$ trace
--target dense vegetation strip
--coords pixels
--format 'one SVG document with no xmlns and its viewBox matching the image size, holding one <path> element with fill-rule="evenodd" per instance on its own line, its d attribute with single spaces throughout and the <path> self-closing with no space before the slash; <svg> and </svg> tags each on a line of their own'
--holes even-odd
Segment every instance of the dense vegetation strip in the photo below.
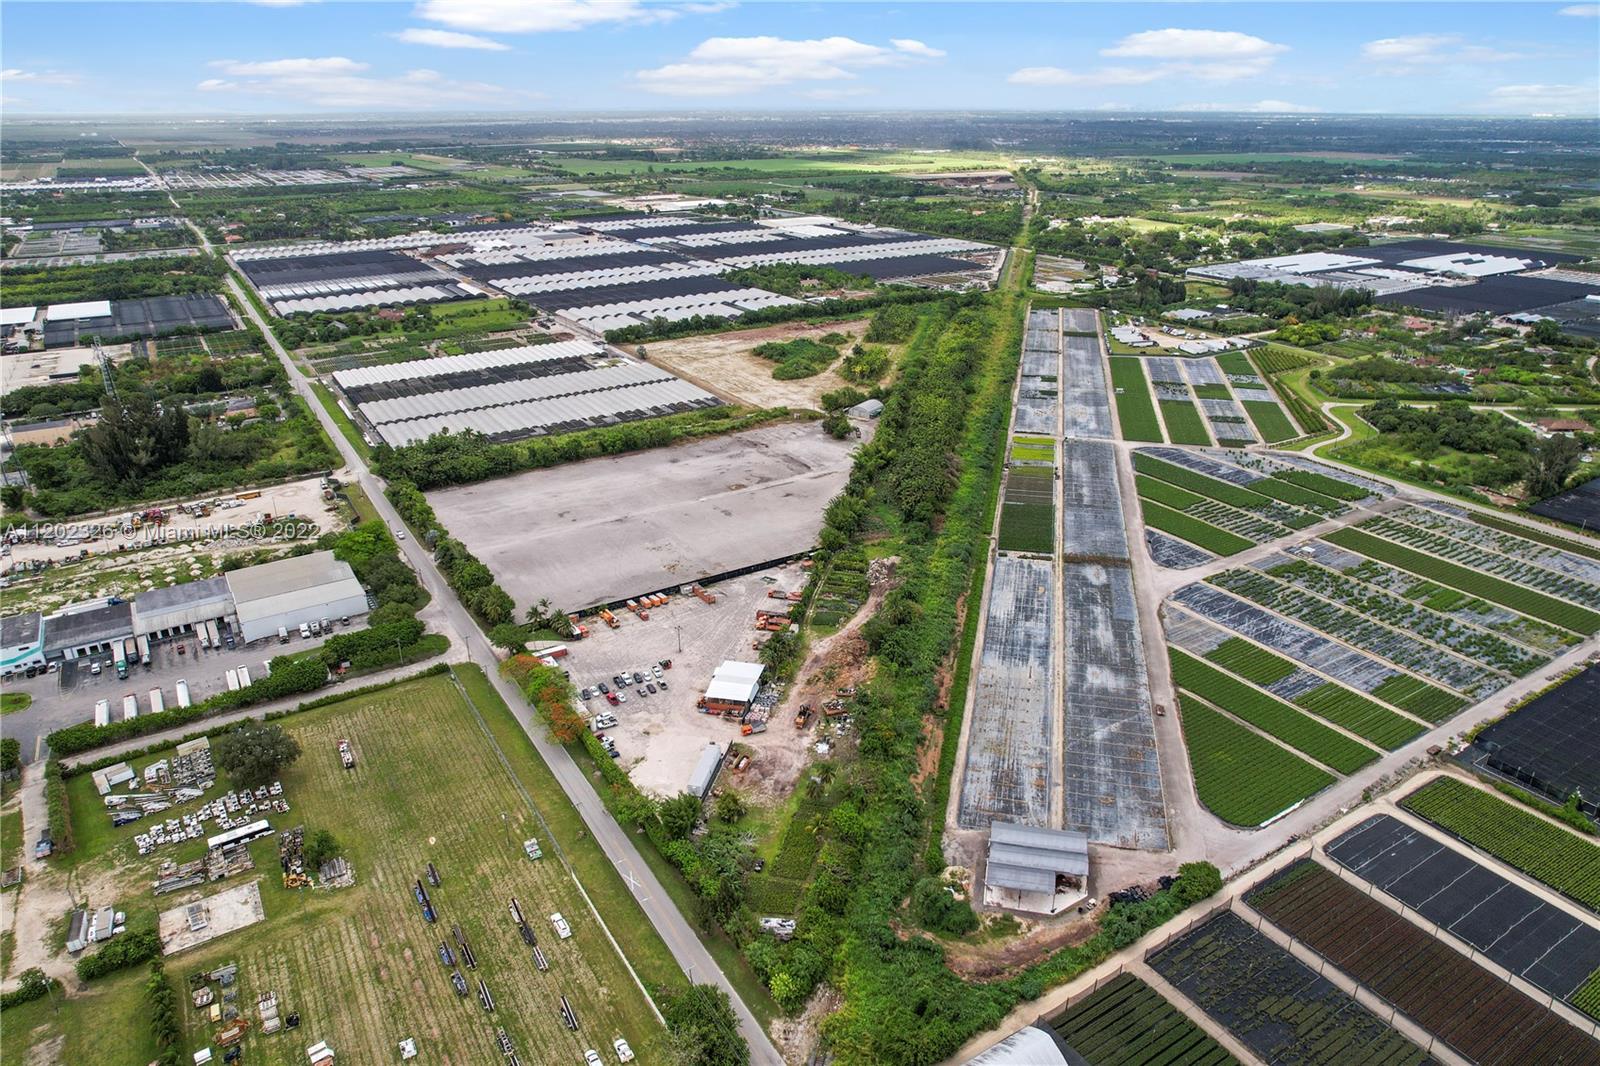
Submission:
<svg viewBox="0 0 1600 1066">
<path fill-rule="evenodd" d="M 1297 666 L 1273 652 L 1240 637 L 1229 637 L 1217 647 L 1206 653 L 1205 658 L 1259 685 L 1270 685 L 1296 672 Z"/>
<path fill-rule="evenodd" d="M 1404 797 L 1400 805 L 1600 914 L 1600 847 L 1474 786 L 1454 778 L 1440 777 Z"/>
<path fill-rule="evenodd" d="M 1336 778 L 1191 697 L 1179 695 L 1182 726 L 1199 799 L 1216 816 L 1237 826 L 1256 827 L 1283 813 L 1333 782 Z"/>
<path fill-rule="evenodd" d="M 1269 504 L 1268 500 L 1252 490 L 1173 464 L 1141 451 L 1134 451 L 1133 462 L 1136 471 L 1186 489 L 1201 496 L 1237 507 L 1249 509 Z"/>
<path fill-rule="evenodd" d="M 1168 648 L 1174 683 L 1180 688 L 1200 697 L 1337 771 L 1347 774 L 1375 760 L 1378 753 L 1288 704 L 1176 648 Z"/>
<path fill-rule="evenodd" d="M 1285 414 L 1281 406 L 1271 401 L 1244 400 L 1240 403 L 1263 439 L 1269 443 L 1277 443 L 1300 435 L 1298 430 Z"/>
<path fill-rule="evenodd" d="M 1150 500 L 1141 500 L 1145 524 L 1173 535 L 1223 556 L 1229 556 L 1252 547 L 1251 541 Z"/>
<path fill-rule="evenodd" d="M 1351 689 L 1330 681 L 1326 682 L 1295 697 L 1292 702 L 1309 711 L 1389 750 L 1394 750 L 1423 732 L 1422 725 Z"/>
<path fill-rule="evenodd" d="M 1472 520 L 1481 525 L 1589 558 L 1600 560 L 1600 545 L 1581 541 L 1568 537 L 1559 536 L 1525 524 L 1515 522 L 1496 516 L 1473 511 L 1471 515 Z"/>
<path fill-rule="evenodd" d="M 1524 613 L 1586 635 L 1592 635 L 1600 630 L 1600 613 L 1512 583 L 1492 575 L 1450 562 L 1372 535 L 1356 528 L 1345 528 L 1328 533 L 1324 538 L 1338 545 Z"/>
<path fill-rule="evenodd" d="M 1159 405 L 1169 438 L 1174 444 L 1207 445 L 1212 443 L 1204 422 L 1196 406 L 1191 401 L 1162 399 Z"/>
<path fill-rule="evenodd" d="M 1133 357 L 1111 357 L 1110 362 L 1111 376 L 1123 439 L 1158 443 L 1164 440 L 1149 391 L 1142 361 Z"/>
<path fill-rule="evenodd" d="M 1125 972 L 1048 1022 L 1049 1027 L 1092 1066 L 1147 1066 L 1175 1064 L 1186 1066 L 1237 1066 L 1237 1060 L 1190 1019 L 1139 978 Z"/>
</svg>

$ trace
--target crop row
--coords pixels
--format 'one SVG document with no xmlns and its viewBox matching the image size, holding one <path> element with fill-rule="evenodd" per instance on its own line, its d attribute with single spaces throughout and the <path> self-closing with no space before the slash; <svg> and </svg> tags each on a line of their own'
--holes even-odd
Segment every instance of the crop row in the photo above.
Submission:
<svg viewBox="0 0 1600 1066">
<path fill-rule="evenodd" d="M 1548 658 L 1476 627 L 1461 624 L 1448 616 L 1425 608 L 1399 596 L 1367 587 L 1335 571 L 1300 559 L 1267 570 L 1273 577 L 1345 606 L 1375 620 L 1416 634 L 1475 660 L 1519 677 L 1523 676 L 1548 662 Z"/>
<path fill-rule="evenodd" d="M 1254 569 L 1234 569 L 1207 578 L 1209 582 L 1363 650 L 1464 692 L 1488 692 L 1504 686 L 1506 679 L 1470 661 L 1444 653 L 1404 633 L 1316 597 L 1296 587 L 1282 584 Z"/>
<path fill-rule="evenodd" d="M 1147 525 L 1170 534 L 1222 556 L 1229 556 L 1252 547 L 1252 542 L 1229 532 L 1222 530 L 1151 500 L 1142 499 L 1143 518 Z"/>
<path fill-rule="evenodd" d="M 1557 546 L 1545 543 L 1540 538 L 1523 535 L 1523 531 L 1514 527 L 1505 530 L 1480 523 L 1462 522 L 1462 515 L 1455 511 L 1448 512 L 1412 505 L 1388 515 L 1411 526 L 1420 527 L 1483 550 L 1499 553 L 1526 564 L 1535 564 L 1544 570 L 1592 584 L 1600 580 L 1600 561 L 1586 557 L 1581 553 L 1570 553 Z"/>
<path fill-rule="evenodd" d="M 1150 396 L 1141 359 L 1130 357 L 1111 357 L 1110 362 L 1111 376 L 1122 435 L 1126 440 L 1160 442 L 1164 439 L 1154 406 Z"/>
<path fill-rule="evenodd" d="M 1417 1046 L 1234 913 L 1226 910 L 1148 958 L 1151 966 L 1219 1024 L 1223 1025 L 1264 1062 L 1317 1066 L 1415 1066 L 1432 1061 Z"/>
<path fill-rule="evenodd" d="M 1400 804 L 1406 809 L 1600 914 L 1600 846 L 1465 782 L 1443 776 L 1409 794 Z"/>
<path fill-rule="evenodd" d="M 1332 498 L 1284 479 L 1279 473 L 1251 483 L 1250 490 L 1295 505 L 1324 516 L 1333 516 L 1345 513 L 1348 509 L 1344 504 Z"/>
<path fill-rule="evenodd" d="M 1512 583 L 1501 578 L 1381 538 L 1357 528 L 1345 528 L 1330 532 L 1323 538 L 1338 545 L 1442 583 L 1584 635 L 1600 632 L 1600 613 Z"/>
<path fill-rule="evenodd" d="M 1392 565 L 1365 557 L 1358 565 L 1341 568 L 1341 573 L 1364 584 L 1378 587 L 1420 604 L 1424 607 L 1503 634 L 1527 646 L 1542 650 L 1552 655 L 1579 642 L 1582 638 L 1573 632 L 1422 577 Z"/>
<path fill-rule="evenodd" d="M 1237 1060 L 1184 1014 L 1138 977 L 1124 973 L 1048 1022 L 1052 1030 L 1091 1066 L 1237 1066 Z"/>
<path fill-rule="evenodd" d="M 1335 478 L 1309 471 L 1295 469 L 1281 471 L 1274 475 L 1292 483 L 1330 497 L 1349 502 L 1361 501 L 1370 495 L 1369 491 L 1361 487 Z"/>
<path fill-rule="evenodd" d="M 1292 528 L 1302 528 L 1321 520 L 1321 516 L 1242 486 L 1218 479 L 1137 451 L 1133 455 L 1135 470 L 1210 500 L 1236 508 L 1263 520 Z M 1286 535 L 1280 530 L 1272 536 Z"/>
<path fill-rule="evenodd" d="M 1212 442 L 1198 410 L 1189 400 L 1160 399 L 1159 404 L 1169 440 L 1178 444 L 1207 445 Z"/>
<path fill-rule="evenodd" d="M 1296 672 L 1296 666 L 1272 652 L 1234 635 L 1204 656 L 1209 660 L 1259 685 L 1270 685 Z"/>
<path fill-rule="evenodd" d="M 1275 374 L 1317 363 L 1317 358 L 1273 345 L 1268 345 L 1253 351 L 1253 357 L 1264 373 Z"/>
<path fill-rule="evenodd" d="M 1251 512 L 1240 510 L 1196 494 L 1185 488 L 1142 474 L 1136 474 L 1136 486 L 1141 497 L 1152 500 L 1255 542 L 1262 543 L 1286 535 L 1288 530 L 1263 519 Z"/>
<path fill-rule="evenodd" d="M 1526 527 L 1497 516 L 1484 514 L 1475 511 L 1470 515 L 1473 521 L 1485 526 L 1506 532 L 1510 532 L 1527 539 L 1592 559 L 1600 560 L 1600 544 L 1593 544 Z"/>
<path fill-rule="evenodd" d="M 1335 777 L 1192 698 L 1180 695 L 1179 701 L 1183 731 L 1199 800 L 1219 818 L 1238 826 L 1255 828 L 1333 783 Z"/>
<path fill-rule="evenodd" d="M 1242 400 L 1242 405 L 1263 439 L 1269 443 L 1275 443 L 1298 436 L 1299 432 L 1277 402 Z"/>
<path fill-rule="evenodd" d="M 1249 894 L 1246 900 L 1265 917 L 1454 1048 L 1467 1060 L 1490 1066 L 1593 1061 L 1597 1048 L 1590 1036 L 1383 903 L 1311 860 L 1306 860 Z"/>
<path fill-rule="evenodd" d="M 1384 680 L 1371 691 L 1372 695 L 1384 701 L 1434 723 L 1442 721 L 1467 705 L 1467 700 L 1430 685 L 1420 679 L 1404 674 L 1397 673 Z"/>
<path fill-rule="evenodd" d="M 1311 717 L 1291 705 L 1175 648 L 1168 648 L 1175 685 L 1228 712 L 1340 773 L 1349 774 L 1378 758 L 1375 751 Z"/>
<path fill-rule="evenodd" d="M 1394 712 L 1360 693 L 1333 682 L 1326 682 L 1294 698 L 1293 703 L 1389 750 L 1396 749 L 1422 732 L 1424 728 L 1412 720 Z"/>
<path fill-rule="evenodd" d="M 1360 523 L 1360 528 L 1442 559 L 1579 603 L 1600 603 L 1600 585 L 1550 570 L 1527 561 L 1465 543 L 1457 539 L 1383 516 L 1379 516 Z"/>
<path fill-rule="evenodd" d="M 1002 502 L 998 535 L 998 548 L 1003 551 L 1014 551 L 1048 555 L 1054 551 L 1055 513 L 1052 503 L 1020 503 L 1007 499 Z"/>
</svg>

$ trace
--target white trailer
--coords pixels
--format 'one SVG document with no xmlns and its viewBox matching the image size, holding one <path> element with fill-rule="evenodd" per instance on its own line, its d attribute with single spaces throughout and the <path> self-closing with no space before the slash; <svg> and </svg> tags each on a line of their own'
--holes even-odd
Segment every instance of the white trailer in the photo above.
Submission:
<svg viewBox="0 0 1600 1066">
<path fill-rule="evenodd" d="M 236 670 L 240 688 L 248 687 L 251 683 L 251 678 L 247 666 L 241 664 Z"/>
<path fill-rule="evenodd" d="M 94 723 L 96 727 L 103 727 L 110 724 L 111 707 L 108 699 L 102 699 L 96 702 L 94 713 Z"/>
<path fill-rule="evenodd" d="M 229 691 L 237 691 L 242 687 L 239 679 L 237 670 L 229 667 L 226 671 L 226 682 Z"/>
<path fill-rule="evenodd" d="M 136 696 L 132 694 L 126 694 L 123 699 L 123 720 L 128 721 L 137 717 L 138 713 L 138 706 Z"/>
<path fill-rule="evenodd" d="M 151 661 L 150 648 L 148 637 L 146 634 L 141 634 L 136 637 L 136 645 L 140 660 L 144 664 L 149 665 Z"/>
<path fill-rule="evenodd" d="M 159 713 L 165 710 L 163 691 L 159 688 L 153 688 L 149 691 L 150 713 Z"/>
<path fill-rule="evenodd" d="M 178 679 L 175 684 L 177 705 L 181 708 L 188 708 L 191 704 L 191 700 L 188 683 L 185 679 Z"/>
<path fill-rule="evenodd" d="M 210 646 L 213 649 L 221 647 L 221 639 L 216 624 L 214 620 L 208 620 L 204 622 L 204 630 Z"/>
</svg>

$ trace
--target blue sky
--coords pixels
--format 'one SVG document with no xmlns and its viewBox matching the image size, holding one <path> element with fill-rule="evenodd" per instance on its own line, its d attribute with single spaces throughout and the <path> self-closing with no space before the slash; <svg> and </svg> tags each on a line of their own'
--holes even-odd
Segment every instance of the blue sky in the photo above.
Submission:
<svg viewBox="0 0 1600 1066">
<path fill-rule="evenodd" d="M 1594 114 L 1600 110 L 1600 3 L 1539 3 L 799 3 L 649 2 L 642 0 L 421 0 L 417 2 L 35 3 L 7 0 L 0 8 L 0 95 L 10 113 L 300 113 L 440 110 L 457 111 L 844 109 L 1210 110 L 1483 114 Z"/>
</svg>

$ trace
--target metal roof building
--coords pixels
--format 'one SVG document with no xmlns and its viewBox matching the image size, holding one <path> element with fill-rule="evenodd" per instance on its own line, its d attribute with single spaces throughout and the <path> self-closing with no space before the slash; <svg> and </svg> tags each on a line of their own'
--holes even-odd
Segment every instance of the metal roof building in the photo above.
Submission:
<svg viewBox="0 0 1600 1066">
<path fill-rule="evenodd" d="M 990 825 L 990 838 L 984 877 L 984 901 L 986 905 L 1050 914 L 1058 913 L 1085 896 L 1089 870 L 1088 839 L 1086 833 L 995 821 Z"/>
<path fill-rule="evenodd" d="M 0 671 L 7 674 L 45 663 L 42 616 L 38 610 L 21 614 L 0 617 Z"/>
<path fill-rule="evenodd" d="M 703 800 L 710 788 L 722 763 L 724 753 L 715 741 L 709 741 L 703 750 L 688 780 L 686 791 Z"/>
<path fill-rule="evenodd" d="M 81 608 L 71 608 L 44 619 L 44 654 L 47 659 L 76 658 L 107 648 L 114 641 L 123 640 L 133 635 L 131 602 L 119 601 Z"/>
<path fill-rule="evenodd" d="M 280 628 L 297 628 L 301 623 L 364 613 L 369 609 L 366 595 L 349 564 L 336 559 L 331 551 L 321 551 L 233 571 L 225 576 L 245 643 L 275 635 Z"/>
<path fill-rule="evenodd" d="M 225 575 L 144 591 L 137 596 L 133 605 L 133 625 L 135 634 L 165 636 L 175 632 L 192 630 L 198 624 L 224 618 L 233 613 L 234 604 Z"/>
<path fill-rule="evenodd" d="M 765 669 L 764 665 L 729 660 L 722 663 L 714 672 L 705 693 L 706 701 L 728 704 L 747 704 L 753 701 L 759 689 L 760 678 Z"/>
</svg>

